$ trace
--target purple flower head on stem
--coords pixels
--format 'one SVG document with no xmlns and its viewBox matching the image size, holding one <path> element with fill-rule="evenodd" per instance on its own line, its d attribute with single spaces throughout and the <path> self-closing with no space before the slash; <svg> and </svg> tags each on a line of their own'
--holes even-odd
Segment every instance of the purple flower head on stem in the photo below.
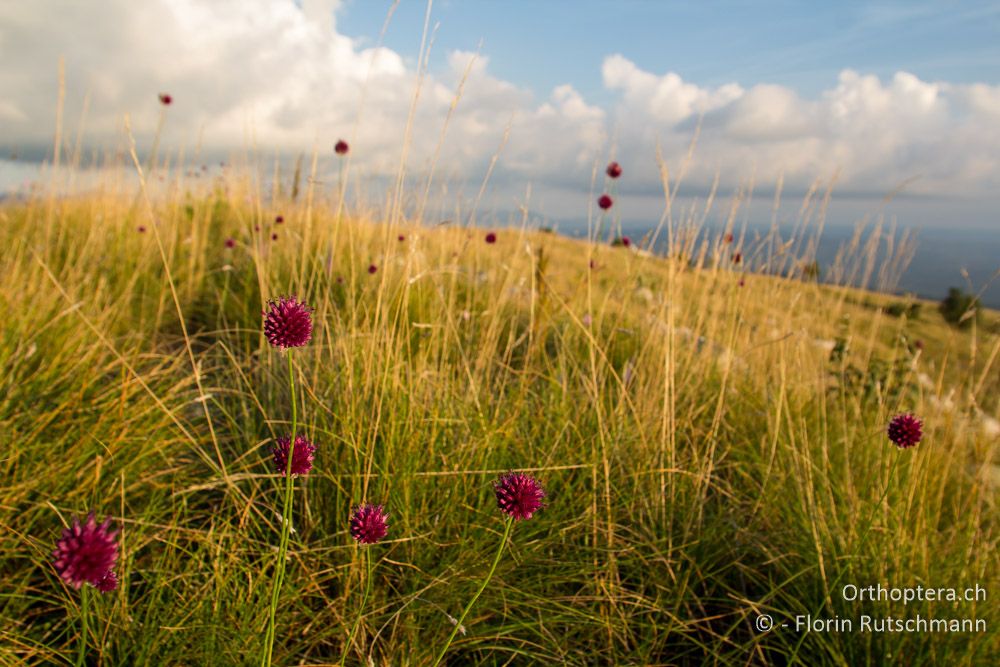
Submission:
<svg viewBox="0 0 1000 667">
<path fill-rule="evenodd" d="M 904 413 L 895 416 L 890 422 L 887 431 L 889 439 L 898 447 L 902 449 L 910 448 L 916 446 L 920 441 L 922 437 L 922 422 L 913 415 L 908 413 Z"/>
<path fill-rule="evenodd" d="M 281 349 L 304 346 L 310 341 L 312 332 L 311 309 L 304 303 L 298 302 L 295 296 L 273 299 L 268 302 L 268 309 L 263 312 L 264 320 L 264 333 L 271 345 Z"/>
<path fill-rule="evenodd" d="M 172 102 L 172 95 L 165 93 L 160 93 L 158 96 L 160 103 L 165 106 L 169 106 Z"/>
<path fill-rule="evenodd" d="M 108 570 L 99 582 L 95 586 L 101 593 L 107 593 L 115 590 L 118 586 L 118 580 L 117 576 L 113 570 Z"/>
<path fill-rule="evenodd" d="M 613 199 L 607 194 L 602 194 L 598 199 L 598 205 L 602 210 L 606 210 L 610 209 L 613 204 Z"/>
<path fill-rule="evenodd" d="M 75 589 L 80 589 L 84 582 L 96 587 L 104 592 L 115 589 L 118 581 L 112 571 L 118 558 L 117 529 L 112 529 L 110 516 L 102 524 L 98 524 L 92 511 L 83 524 L 75 517 L 72 525 L 64 530 L 53 553 L 55 568 L 60 577 Z M 111 574 L 112 585 L 108 579 Z"/>
<path fill-rule="evenodd" d="M 311 471 L 316 451 L 316 446 L 308 441 L 303 435 L 296 435 L 295 444 L 292 454 L 291 475 L 306 475 Z M 276 471 L 283 475 L 287 473 L 288 460 L 291 447 L 291 436 L 283 436 L 278 438 L 276 443 L 271 450 Z"/>
<path fill-rule="evenodd" d="M 610 178 L 615 179 L 619 178 L 622 173 L 622 169 L 619 163 L 615 161 L 613 161 L 607 166 L 606 173 Z"/>
<path fill-rule="evenodd" d="M 349 150 L 349 145 L 345 140 L 341 139 L 336 142 L 334 149 L 336 154 L 340 156 L 346 155 Z"/>
<path fill-rule="evenodd" d="M 353 512 L 350 521 L 350 535 L 361 544 L 374 544 L 386 536 L 388 527 L 387 523 L 388 513 L 384 510 L 384 506 L 367 503 L 360 506 Z"/>
<path fill-rule="evenodd" d="M 511 471 L 502 475 L 493 484 L 498 506 L 503 513 L 517 520 L 523 520 L 530 519 L 534 513 L 543 507 L 544 490 L 539 482 L 529 474 Z"/>
<path fill-rule="evenodd" d="M 497 240 L 497 234 L 491 231 L 486 234 L 485 238 L 486 244 L 495 244 Z"/>
<path fill-rule="evenodd" d="M 225 242 L 225 247 L 231 249 L 235 247 L 236 243 L 235 239 L 231 238 L 227 238 Z"/>
</svg>

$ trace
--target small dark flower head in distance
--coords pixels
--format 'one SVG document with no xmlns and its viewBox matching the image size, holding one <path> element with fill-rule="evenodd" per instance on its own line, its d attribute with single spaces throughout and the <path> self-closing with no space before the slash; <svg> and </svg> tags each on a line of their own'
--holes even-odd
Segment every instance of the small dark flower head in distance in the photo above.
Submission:
<svg viewBox="0 0 1000 667">
<path fill-rule="evenodd" d="M 598 205 L 602 210 L 606 210 L 610 209 L 613 204 L 613 199 L 607 194 L 602 194 L 598 199 Z"/>
<path fill-rule="evenodd" d="M 334 149 L 336 154 L 342 156 L 347 154 L 349 150 L 349 145 L 345 140 L 341 139 L 336 142 Z"/>
<path fill-rule="evenodd" d="M 616 179 L 620 177 L 622 173 L 622 169 L 619 163 L 613 160 L 607 167 L 606 172 L 607 176 L 613 179 Z"/>
<path fill-rule="evenodd" d="M 920 441 L 922 437 L 922 422 L 913 415 L 909 413 L 904 413 L 895 416 L 891 421 L 888 427 L 887 432 L 889 439 L 898 447 L 902 449 L 910 448 L 916 446 Z"/>
</svg>

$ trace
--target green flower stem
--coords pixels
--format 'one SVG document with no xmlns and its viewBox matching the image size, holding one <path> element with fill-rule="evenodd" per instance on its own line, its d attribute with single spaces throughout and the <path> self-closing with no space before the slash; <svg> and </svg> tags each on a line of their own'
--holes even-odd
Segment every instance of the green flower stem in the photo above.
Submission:
<svg viewBox="0 0 1000 667">
<path fill-rule="evenodd" d="M 364 609 L 371 592 L 373 583 L 372 574 L 373 569 L 372 558 L 370 551 L 370 547 L 364 547 L 364 555 L 367 565 L 367 577 L 365 590 L 358 613 L 353 624 L 339 663 L 341 667 L 345 664 L 346 657 L 351 647 L 362 617 Z"/>
<path fill-rule="evenodd" d="M 434 662 L 435 667 L 440 664 L 452 642 L 459 631 L 472 608 L 483 592 L 491 579 L 497 567 L 502 554 L 512 530 L 514 518 L 509 516 L 506 520 L 504 534 L 489 571 L 486 577 L 479 587 L 476 593 L 465 608 L 455 625 L 447 641 Z"/>
<path fill-rule="evenodd" d="M 874 524 L 875 514 L 882 505 L 888 494 L 894 472 L 901 457 L 901 452 L 894 452 L 895 456 L 890 466 L 885 486 L 877 502 L 873 505 L 864 530 L 850 558 L 834 579 L 827 590 L 834 590 L 845 574 L 850 563 L 860 552 L 866 543 L 869 534 Z M 793 663 L 808 633 L 802 633 L 793 649 L 789 664 Z M 823 599 L 811 615 L 816 617 L 822 610 L 825 605 L 825 595 Z"/>
<path fill-rule="evenodd" d="M 292 428 L 288 454 L 286 460 L 284 504 L 282 515 L 282 527 L 276 572 L 272 584 L 268 626 L 265 638 L 265 651 L 262 663 L 265 667 L 270 667 L 272 661 L 273 647 L 276 632 L 275 623 L 276 611 L 285 572 L 286 556 L 288 548 L 291 522 L 293 490 L 292 473 L 297 424 L 297 405 L 296 401 L 292 352 L 290 348 L 287 353 L 292 410 Z"/>
<path fill-rule="evenodd" d="M 81 589 L 81 602 L 80 619 L 81 631 L 80 635 L 78 656 L 75 665 L 78 667 L 83 667 L 86 652 L 88 628 L 88 604 L 89 598 L 88 585 L 85 584 Z"/>
</svg>

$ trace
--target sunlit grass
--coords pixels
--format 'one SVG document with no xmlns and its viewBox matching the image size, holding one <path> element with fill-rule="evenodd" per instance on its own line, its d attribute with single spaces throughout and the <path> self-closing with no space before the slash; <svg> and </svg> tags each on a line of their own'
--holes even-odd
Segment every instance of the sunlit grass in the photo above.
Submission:
<svg viewBox="0 0 1000 667">
<path fill-rule="evenodd" d="M 388 209 L 341 206 L 336 185 L 299 195 L 265 193 L 247 168 L 230 168 L 209 187 L 160 168 L 147 176 L 148 200 L 127 174 L 76 197 L 44 191 L 0 209 L 1 422 L 3 426 L 0 655 L 5 664 L 71 663 L 78 644 L 71 615 L 80 598 L 58 580 L 48 561 L 64 517 L 94 509 L 122 525 L 120 587 L 112 596 L 90 598 L 102 664 L 259 664 L 264 645 L 285 483 L 269 461 L 274 439 L 292 430 L 287 359 L 264 340 L 260 316 L 268 298 L 294 294 L 314 307 L 314 339 L 291 357 L 298 431 L 317 445 L 314 470 L 298 482 L 285 576 L 276 618 L 275 664 L 335 664 L 346 646 L 367 581 L 365 555 L 347 533 L 351 508 L 362 502 L 384 503 L 393 520 L 386 542 L 368 547 L 374 579 L 347 663 L 396 665 L 432 663 L 480 582 L 505 530 L 489 482 L 507 469 L 529 470 L 545 484 L 548 507 L 518 526 L 489 584 L 450 647 L 447 664 L 735 664 L 786 663 L 852 665 L 903 655 L 910 664 L 982 664 L 1000 649 L 996 634 L 808 634 L 754 628 L 758 614 L 856 617 L 865 614 L 997 619 L 996 438 L 984 425 L 998 414 L 998 337 L 993 313 L 969 332 L 948 327 L 929 303 L 914 318 L 886 314 L 892 297 L 756 273 L 808 260 L 822 202 L 807 202 L 793 237 L 753 239 L 736 225 L 733 241 L 705 229 L 700 211 L 664 222 L 677 251 L 666 259 L 635 249 L 567 239 L 518 226 L 500 227 L 493 245 L 479 228 L 430 225 Z M 843 601 L 843 585 L 985 587 L 986 602 L 889 604 Z M 902 265 L 880 264 L 864 234 L 844 253 L 842 276 L 871 274 L 890 284 Z M 925 439 L 915 450 L 899 451 L 885 437 L 885 424 L 898 411 L 913 411 L 925 419 Z"/>
</svg>

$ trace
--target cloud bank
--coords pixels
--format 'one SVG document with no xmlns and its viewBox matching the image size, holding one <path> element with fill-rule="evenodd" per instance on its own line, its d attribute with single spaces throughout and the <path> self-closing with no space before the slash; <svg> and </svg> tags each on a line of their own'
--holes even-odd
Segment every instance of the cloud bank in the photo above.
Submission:
<svg viewBox="0 0 1000 667">
<path fill-rule="evenodd" d="M 460 84 L 463 92 L 448 127 L 437 169 L 449 177 L 477 183 L 502 143 L 498 178 L 586 191 L 594 167 L 612 155 L 626 166 L 628 188 L 653 193 L 660 187 L 655 155 L 657 145 L 673 167 L 683 159 L 696 128 L 700 128 L 698 148 L 687 182 L 704 186 L 718 173 L 726 185 L 751 178 L 764 185 L 783 176 L 786 188 L 803 188 L 838 171 L 841 189 L 881 196 L 912 177 L 910 192 L 972 198 L 990 195 L 1000 187 L 1000 86 L 928 82 L 902 70 L 887 81 L 847 69 L 818 98 L 805 99 L 787 87 L 763 84 L 747 88 L 735 82 L 713 88 L 686 81 L 677 72 L 647 72 L 620 54 L 607 55 L 598 74 L 614 100 L 607 108 L 590 102 L 570 85 L 558 86 L 542 100 L 515 83 L 492 76 L 487 56 L 453 51 L 444 70 L 430 72 L 423 80 L 412 126 L 408 165 L 419 172 L 430 165 Z M 258 146 L 265 154 L 329 149 L 338 137 L 351 138 L 356 168 L 375 174 L 392 174 L 398 166 L 418 77 L 415 63 L 386 48 L 375 49 L 337 31 L 333 0 L 307 0 L 301 7 L 290 0 L 104 0 L 98 4 L 53 0 L 0 4 L 0 144 L 10 148 L 47 144 L 55 126 L 58 57 L 66 57 L 66 127 L 73 133 L 88 96 L 84 137 L 93 146 L 120 141 L 123 115 L 129 113 L 140 144 L 149 144 L 159 117 L 156 93 L 170 91 L 176 102 L 169 108 L 164 141 L 167 146 L 222 151 Z"/>
</svg>

